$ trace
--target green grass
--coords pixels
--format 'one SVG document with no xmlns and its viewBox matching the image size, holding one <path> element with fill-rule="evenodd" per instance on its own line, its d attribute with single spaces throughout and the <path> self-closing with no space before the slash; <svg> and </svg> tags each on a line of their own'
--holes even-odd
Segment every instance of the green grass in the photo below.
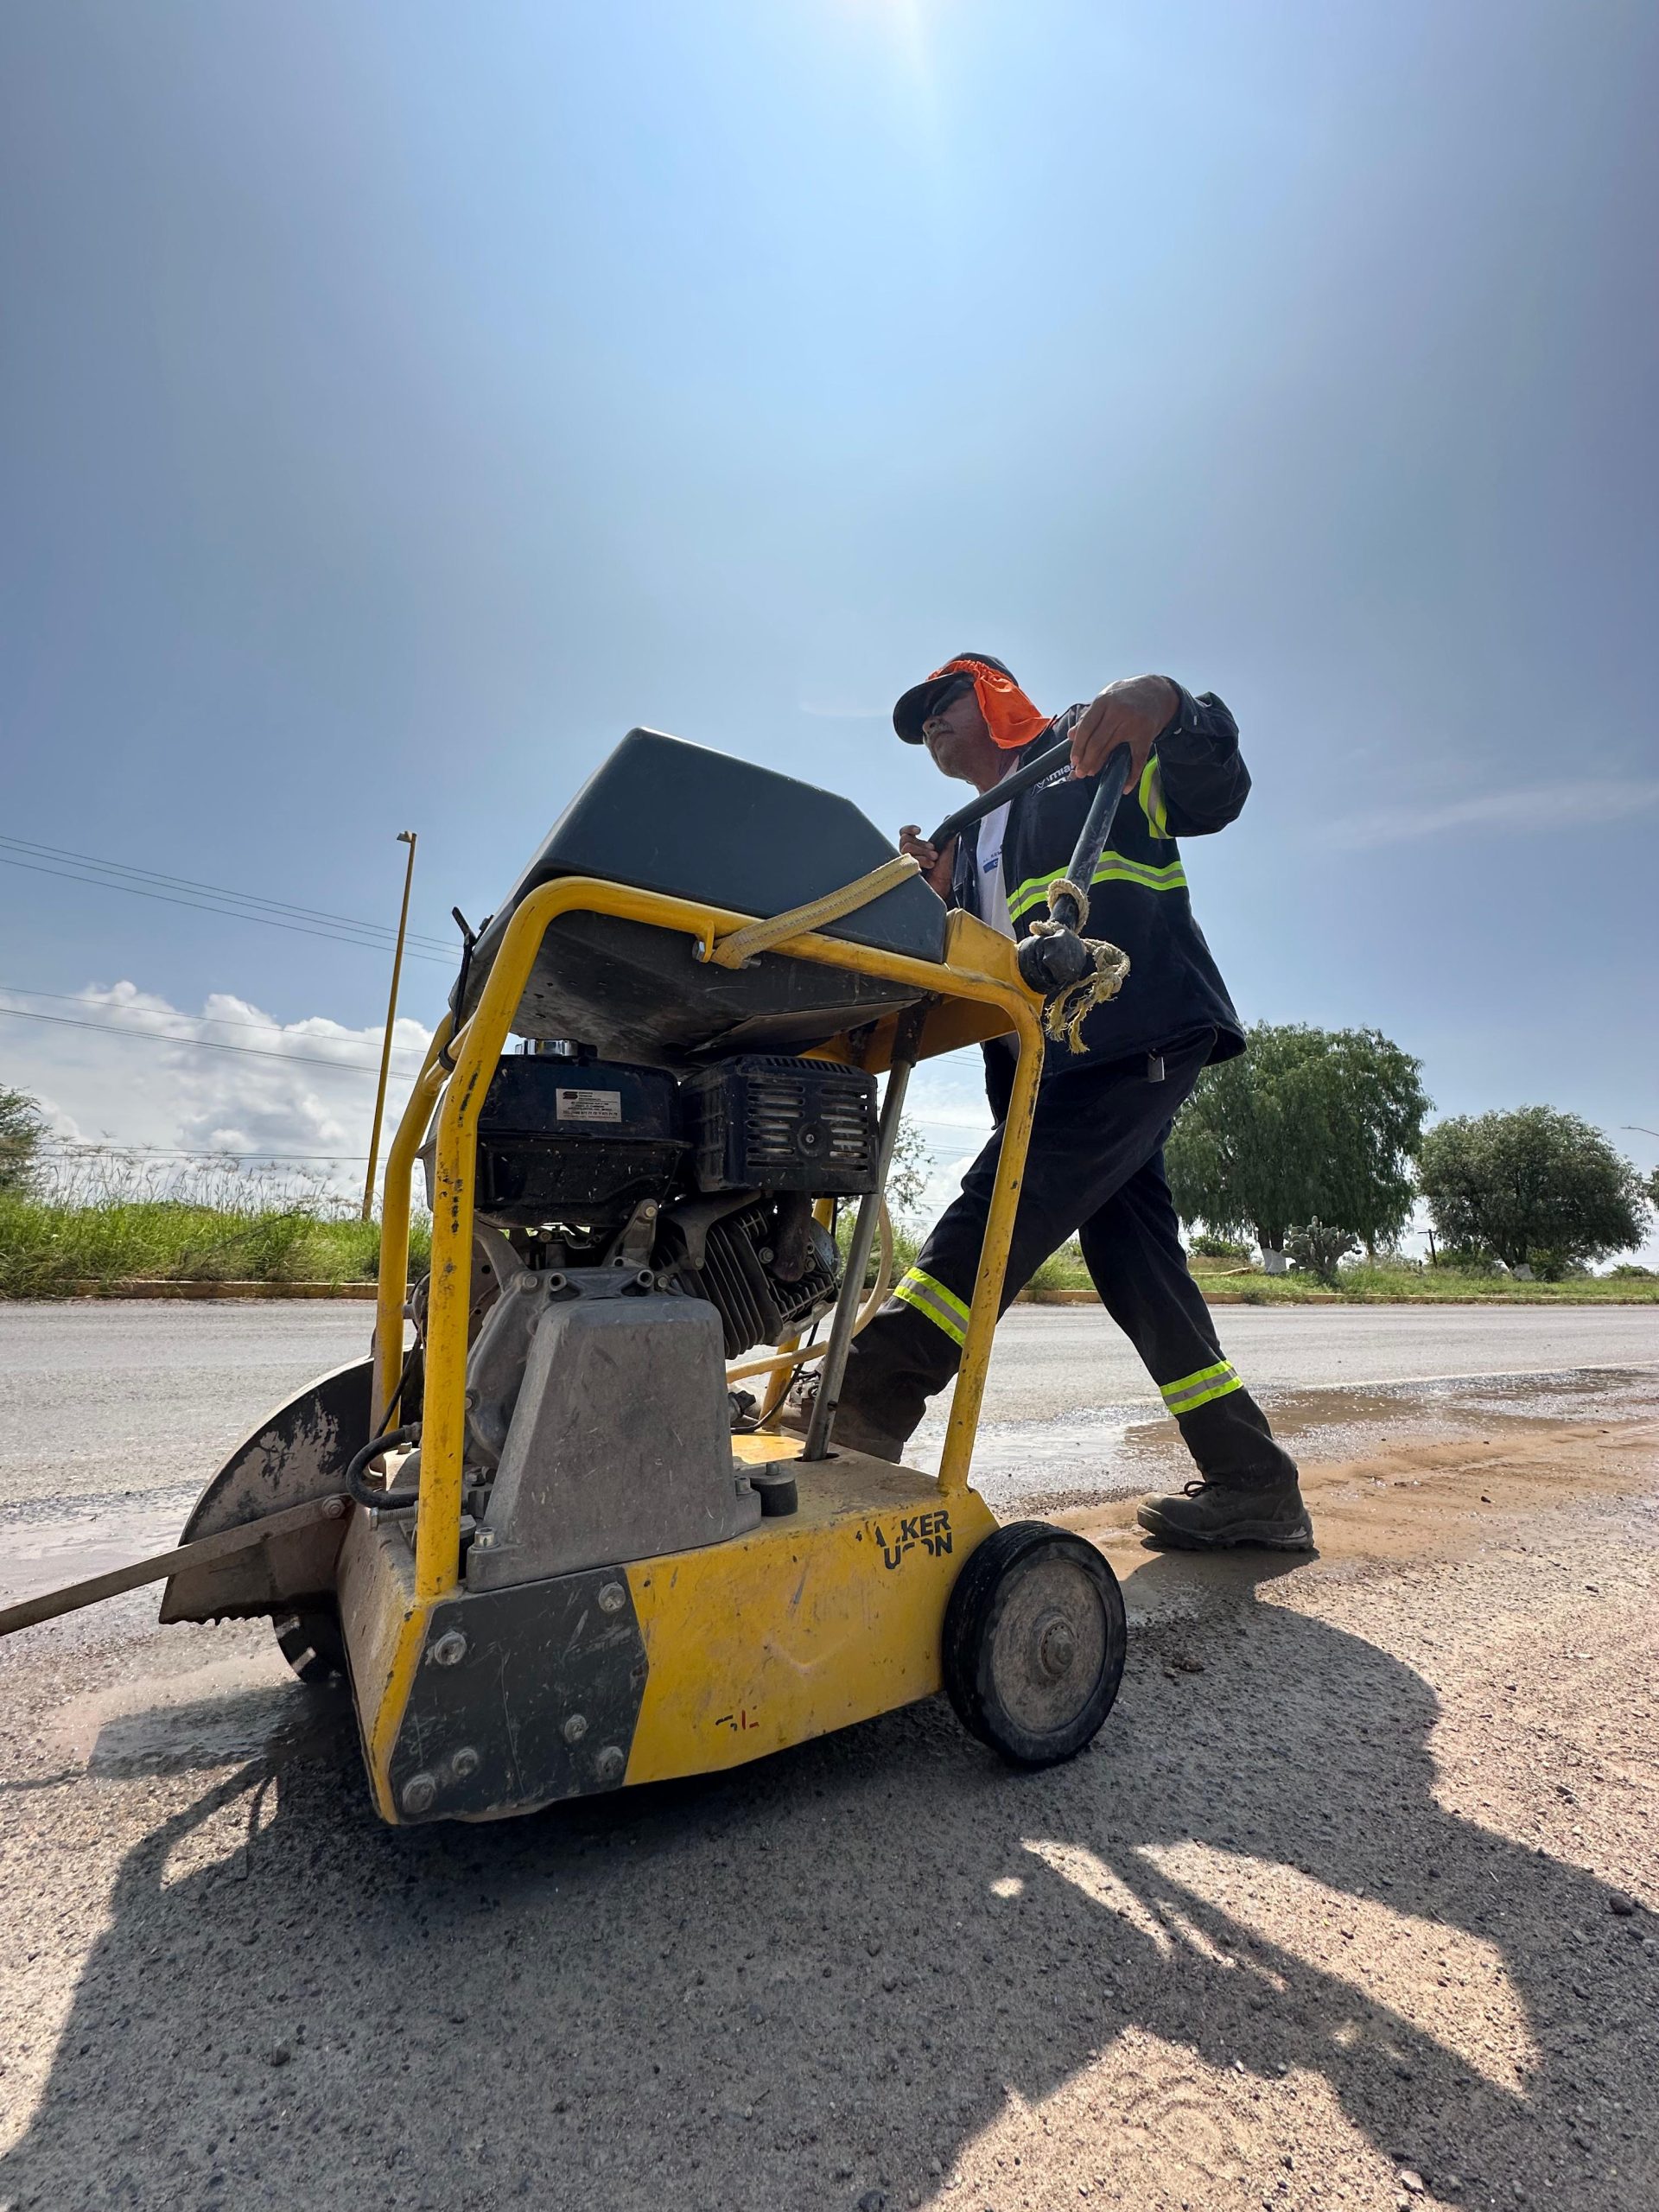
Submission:
<svg viewBox="0 0 1659 2212">
<path fill-rule="evenodd" d="M 0 1196 L 0 1299 L 37 1299 L 67 1295 L 88 1282 L 105 1287 L 128 1281 L 315 1283 L 344 1285 L 373 1281 L 378 1273 L 379 1224 L 274 1208 L 235 1215 L 181 1202 L 135 1201 L 78 1208 Z M 411 1227 L 410 1266 L 416 1274 L 424 1271 L 429 1243 L 429 1224 L 418 1220 Z"/>
<path fill-rule="evenodd" d="M 73 1295 L 81 1286 L 147 1281 L 352 1285 L 375 1281 L 379 1262 L 379 1224 L 361 1222 L 347 1205 L 307 1183 L 279 1182 L 270 1174 L 216 1168 L 156 1183 L 143 1172 L 101 1155 L 93 1169 L 84 1162 L 32 1194 L 0 1192 L 0 1299 L 41 1299 Z M 1251 1304 L 1369 1303 L 1659 1304 L 1659 1276 L 1636 1273 L 1520 1284 L 1503 1275 L 1401 1262 L 1343 1268 L 1336 1294 L 1304 1274 L 1270 1278 L 1236 1259 L 1194 1257 L 1193 1274 L 1205 1289 Z M 1037 1304 L 1092 1288 L 1075 1239 L 1039 1268 L 1026 1294 Z M 429 1221 L 419 1215 L 411 1224 L 410 1274 L 418 1277 L 429 1263 Z M 895 1275 L 914 1262 L 918 1241 L 907 1229 L 897 1230 Z M 851 1208 L 840 1224 L 843 1249 L 851 1229 Z"/>
<path fill-rule="evenodd" d="M 222 1166 L 157 1175 L 130 1158 L 89 1148 L 28 1192 L 0 1192 L 0 1299 L 66 1296 L 86 1283 L 105 1287 L 132 1281 L 353 1284 L 373 1281 L 378 1273 L 379 1224 L 358 1220 L 354 1209 L 312 1184 Z M 430 1224 L 419 1217 L 411 1225 L 410 1266 L 417 1274 L 428 1266 Z"/>
<path fill-rule="evenodd" d="M 1517 1282 L 1499 1272 L 1464 1274 L 1450 1268 L 1402 1262 L 1341 1268 L 1338 1290 L 1332 1291 L 1311 1275 L 1298 1274 L 1270 1278 L 1240 1262 L 1198 1257 L 1192 1262 L 1192 1274 L 1204 1289 L 1250 1304 L 1378 1303 L 1659 1304 L 1659 1276 L 1575 1276 L 1556 1282 Z M 1057 1293 L 1093 1291 L 1075 1243 L 1047 1262 L 1034 1279 L 1030 1294 L 1036 1303 Z"/>
</svg>

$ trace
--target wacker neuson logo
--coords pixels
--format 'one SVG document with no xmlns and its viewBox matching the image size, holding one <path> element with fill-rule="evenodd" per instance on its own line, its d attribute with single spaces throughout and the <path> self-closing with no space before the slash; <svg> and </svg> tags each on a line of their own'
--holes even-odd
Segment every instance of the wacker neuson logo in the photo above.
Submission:
<svg viewBox="0 0 1659 2212">
<path fill-rule="evenodd" d="M 905 1556 L 918 1547 L 934 1559 L 948 1555 L 954 1550 L 948 1511 L 938 1510 L 899 1518 L 896 1522 L 872 1523 L 871 1531 L 874 1542 L 881 1553 L 884 1567 L 889 1573 L 898 1568 Z"/>
</svg>

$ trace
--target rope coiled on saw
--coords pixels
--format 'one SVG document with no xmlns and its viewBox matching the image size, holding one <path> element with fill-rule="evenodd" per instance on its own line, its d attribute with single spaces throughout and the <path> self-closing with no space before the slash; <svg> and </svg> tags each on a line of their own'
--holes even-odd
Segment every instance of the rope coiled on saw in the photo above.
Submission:
<svg viewBox="0 0 1659 2212">
<path fill-rule="evenodd" d="M 1057 899 L 1068 895 L 1075 904 L 1079 918 L 1077 933 L 1092 959 L 1091 971 L 1071 984 L 1063 986 L 1046 998 L 1041 1019 L 1044 1031 L 1051 1041 L 1064 1042 L 1073 1056 L 1084 1052 L 1082 1027 L 1090 1014 L 1117 995 L 1131 969 L 1129 956 L 1110 941 L 1080 937 L 1090 904 L 1086 893 L 1064 875 L 1050 882 L 1046 895 L 1051 918 L 1033 922 L 1030 934 L 1039 937 L 1054 937 L 1066 932 L 1067 925 L 1052 918 Z"/>
<path fill-rule="evenodd" d="M 779 915 L 745 925 L 720 938 L 707 955 L 709 963 L 735 969 L 774 944 L 814 931 L 871 903 L 919 872 L 918 861 L 908 855 L 895 856 L 851 883 Z"/>
</svg>

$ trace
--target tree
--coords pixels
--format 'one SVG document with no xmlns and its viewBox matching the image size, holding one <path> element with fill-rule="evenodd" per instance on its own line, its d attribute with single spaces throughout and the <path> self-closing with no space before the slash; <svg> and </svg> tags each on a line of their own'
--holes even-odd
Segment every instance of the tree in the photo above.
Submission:
<svg viewBox="0 0 1659 2212">
<path fill-rule="evenodd" d="M 1265 1251 L 1283 1251 L 1291 1229 L 1314 1222 L 1377 1244 L 1395 1236 L 1409 1218 L 1414 1194 L 1410 1166 L 1430 1103 L 1421 1083 L 1421 1064 L 1375 1030 L 1330 1032 L 1305 1027 L 1259 1024 L 1250 1030 L 1246 1054 L 1207 1069 L 1176 1122 L 1166 1151 L 1167 1170 L 1179 1215 L 1225 1234 L 1251 1230 Z"/>
<path fill-rule="evenodd" d="M 912 1214 L 919 1205 L 932 1173 L 931 1152 L 919 1128 L 907 1119 L 901 1119 L 888 1176 L 887 1193 L 891 1211 L 901 1217 Z"/>
<path fill-rule="evenodd" d="M 40 1145 L 47 1132 L 47 1124 L 35 1100 L 26 1093 L 0 1085 L 0 1192 L 25 1190 L 33 1179 Z"/>
<path fill-rule="evenodd" d="M 1643 1235 L 1646 1203 L 1640 1175 L 1599 1130 L 1575 1116 L 1538 1106 L 1447 1119 L 1424 1138 L 1419 1155 L 1419 1182 L 1437 1230 L 1448 1244 L 1475 1246 L 1514 1268 L 1526 1264 L 1548 1275 L 1635 1246 Z"/>
</svg>

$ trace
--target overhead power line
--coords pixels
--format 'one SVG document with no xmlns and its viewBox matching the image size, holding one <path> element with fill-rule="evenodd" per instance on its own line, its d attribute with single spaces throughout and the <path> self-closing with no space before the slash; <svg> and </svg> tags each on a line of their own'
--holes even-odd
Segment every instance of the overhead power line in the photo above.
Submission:
<svg viewBox="0 0 1659 2212">
<path fill-rule="evenodd" d="M 165 886 L 232 900 L 241 906 L 266 908 L 302 919 L 334 923 L 391 942 L 396 934 L 390 927 L 288 901 L 275 900 L 231 887 L 217 886 L 103 859 L 14 836 L 0 836 L 0 846 Z M 423 944 L 438 952 L 448 953 L 453 950 L 448 939 L 410 931 L 407 943 Z"/>
<path fill-rule="evenodd" d="M 122 881 L 111 875 L 79 874 L 68 868 L 23 858 L 11 851 L 0 849 L 0 864 L 99 887 L 108 888 L 199 912 L 207 912 L 378 952 L 385 950 L 392 941 L 390 931 L 376 937 L 350 935 L 340 930 L 284 920 L 238 906 L 154 890 L 137 883 Z M 454 957 L 418 950 L 405 956 L 448 967 L 454 965 Z"/>
<path fill-rule="evenodd" d="M 188 1149 L 106 1141 L 82 1141 L 62 1140 L 39 1147 L 39 1156 L 47 1159 L 74 1159 L 93 1153 L 185 1160 L 238 1161 L 267 1164 L 329 1161 L 356 1162 L 368 1157 L 343 1151 L 300 1154 L 275 1153 L 263 1150 L 237 1151 L 232 1148 Z"/>
<path fill-rule="evenodd" d="M 205 1022 L 211 1026 L 230 1027 L 268 1037 L 296 1034 L 275 1024 L 242 1021 L 228 1017 L 212 1017 L 188 1014 L 177 1008 L 137 1007 L 121 1001 L 91 1001 L 81 994 L 61 994 L 0 983 L 0 994 L 78 1005 L 85 1011 L 130 1012 L 158 1017 Z M 410 1053 L 418 1048 L 392 1046 L 394 1053 Z M 334 1040 L 314 1036 L 307 1040 L 319 1044 Z M 368 1049 L 368 1040 L 353 1039 L 351 1042 L 360 1042 Z"/>
<path fill-rule="evenodd" d="M 156 1032 L 121 1027 L 116 1024 L 83 1020 L 16 1007 L 0 1007 L 0 1018 L 26 1019 L 58 1026 L 67 1026 L 120 1038 L 142 1040 L 189 1050 L 208 1050 L 245 1057 L 265 1058 L 288 1065 L 314 1065 L 344 1072 L 378 1075 L 378 1064 L 346 1061 L 297 1053 L 284 1053 L 198 1039 L 170 1036 Z"/>
</svg>

